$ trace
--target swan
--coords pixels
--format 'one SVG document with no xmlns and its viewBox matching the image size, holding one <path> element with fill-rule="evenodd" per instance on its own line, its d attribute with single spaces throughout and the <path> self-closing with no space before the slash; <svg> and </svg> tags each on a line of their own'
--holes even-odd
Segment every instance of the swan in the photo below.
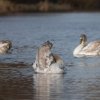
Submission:
<svg viewBox="0 0 100 100">
<path fill-rule="evenodd" d="M 51 50 L 53 46 L 53 45 L 50 41 L 46 41 L 46 42 L 42 44 L 43 45 L 39 47 L 37 51 L 36 58 L 36 59 L 33 65 L 34 72 L 39 73 L 64 73 L 64 63 L 62 59 L 59 55 L 55 54 L 52 53 Z"/>
<path fill-rule="evenodd" d="M 8 52 L 12 46 L 12 45 L 11 41 L 7 40 L 1 40 L 0 43 L 0 54 L 4 54 Z"/>
<path fill-rule="evenodd" d="M 81 34 L 80 39 L 80 44 L 74 49 L 73 54 L 75 57 L 79 57 L 88 56 L 99 56 L 100 54 L 100 40 L 96 40 L 89 43 L 87 43 L 87 36 L 85 34 Z"/>
</svg>

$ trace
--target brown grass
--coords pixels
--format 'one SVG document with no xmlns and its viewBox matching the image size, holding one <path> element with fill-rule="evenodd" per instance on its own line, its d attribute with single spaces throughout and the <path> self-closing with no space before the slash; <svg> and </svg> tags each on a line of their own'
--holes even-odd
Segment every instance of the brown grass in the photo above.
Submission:
<svg viewBox="0 0 100 100">
<path fill-rule="evenodd" d="M 80 4 L 78 0 L 77 1 L 77 2 L 74 0 L 70 0 L 70 2 L 64 3 L 58 3 L 44 2 L 40 2 L 36 4 L 32 4 L 18 3 L 13 3 L 8 0 L 0 0 L 0 15 L 9 14 L 16 13 L 14 14 L 18 13 L 31 12 L 57 12 L 68 11 L 72 11 L 76 10 L 76 11 L 80 10 L 84 10 L 87 11 L 93 9 L 91 10 L 95 9 L 91 7 L 94 7 L 92 6 L 94 1 L 92 0 L 92 1 L 90 0 L 87 4 L 87 1 L 85 0 L 83 3 L 83 0 L 82 0 Z M 77 3 L 78 4 L 77 6 L 73 3 Z M 72 2 L 73 1 L 75 2 Z"/>
<path fill-rule="evenodd" d="M 58 11 L 68 11 L 72 9 L 70 5 L 60 4 L 56 4 L 45 2 L 41 2 L 37 4 L 16 4 L 8 1 L 2 0 L 0 0 L 0 15 L 5 14 L 19 13 L 26 12 L 43 12 Z"/>
</svg>

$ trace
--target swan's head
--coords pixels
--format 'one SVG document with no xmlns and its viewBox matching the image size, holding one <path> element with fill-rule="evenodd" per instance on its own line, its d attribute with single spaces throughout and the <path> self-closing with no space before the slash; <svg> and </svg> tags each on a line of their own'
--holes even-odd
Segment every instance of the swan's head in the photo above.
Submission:
<svg viewBox="0 0 100 100">
<path fill-rule="evenodd" d="M 80 39 L 80 44 L 86 45 L 87 41 L 87 36 L 85 34 L 81 34 Z"/>
<path fill-rule="evenodd" d="M 52 49 L 53 45 L 50 41 L 46 41 L 46 42 L 42 44 L 42 46 L 48 49 Z"/>
</svg>

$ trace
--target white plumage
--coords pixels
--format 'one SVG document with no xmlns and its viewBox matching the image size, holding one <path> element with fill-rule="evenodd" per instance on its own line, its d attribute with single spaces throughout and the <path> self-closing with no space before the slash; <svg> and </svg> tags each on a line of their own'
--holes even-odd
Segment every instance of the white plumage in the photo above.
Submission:
<svg viewBox="0 0 100 100">
<path fill-rule="evenodd" d="M 89 42 L 91 43 L 87 43 L 87 38 L 85 34 L 82 34 L 80 37 L 80 44 L 74 49 L 73 54 L 75 57 L 79 57 L 88 56 L 99 56 L 100 54 L 100 40 Z"/>
</svg>

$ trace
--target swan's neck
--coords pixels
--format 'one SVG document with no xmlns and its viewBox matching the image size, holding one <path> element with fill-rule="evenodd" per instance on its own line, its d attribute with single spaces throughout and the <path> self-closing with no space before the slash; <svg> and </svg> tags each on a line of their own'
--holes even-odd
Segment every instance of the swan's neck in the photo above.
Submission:
<svg viewBox="0 0 100 100">
<path fill-rule="evenodd" d="M 75 55 L 81 54 L 80 53 L 82 50 L 87 44 L 88 43 L 81 43 L 80 45 L 76 47 L 73 53 Z"/>
</svg>

